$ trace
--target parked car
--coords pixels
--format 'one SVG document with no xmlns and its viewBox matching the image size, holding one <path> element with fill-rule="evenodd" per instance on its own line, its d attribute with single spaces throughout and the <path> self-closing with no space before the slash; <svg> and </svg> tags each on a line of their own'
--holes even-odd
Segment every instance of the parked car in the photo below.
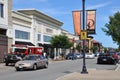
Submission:
<svg viewBox="0 0 120 80">
<path fill-rule="evenodd" d="M 36 70 L 38 68 L 42 67 L 47 68 L 48 66 L 48 59 L 41 55 L 34 54 L 32 55 L 26 55 L 23 59 L 23 61 L 18 61 L 15 65 L 16 70 L 18 71 L 27 69 L 31 69 Z"/>
<path fill-rule="evenodd" d="M 97 59 L 97 64 L 116 64 L 117 62 L 113 57 L 112 55 L 104 53 L 100 53 Z"/>
<path fill-rule="evenodd" d="M 92 53 L 86 53 L 85 56 L 86 59 L 94 59 L 95 57 L 96 56 Z"/>
<path fill-rule="evenodd" d="M 19 56 L 15 54 L 6 54 L 4 58 L 5 65 L 7 66 L 11 63 L 12 64 L 14 64 L 19 61 L 23 59 Z"/>
<path fill-rule="evenodd" d="M 83 58 L 83 55 L 80 53 L 74 53 L 76 54 L 76 58 L 79 59 Z"/>
<path fill-rule="evenodd" d="M 120 52 L 118 52 L 118 58 L 120 61 Z"/>
<path fill-rule="evenodd" d="M 117 64 L 119 61 L 117 52 L 113 51 L 108 52 L 107 54 L 112 56 L 116 62 Z"/>
<path fill-rule="evenodd" d="M 101 52 L 96 52 L 95 55 L 95 57 L 98 57 L 100 53 Z"/>
<path fill-rule="evenodd" d="M 75 53 L 69 53 L 66 57 L 66 59 L 70 59 L 73 60 L 77 59 L 77 57 Z"/>
</svg>

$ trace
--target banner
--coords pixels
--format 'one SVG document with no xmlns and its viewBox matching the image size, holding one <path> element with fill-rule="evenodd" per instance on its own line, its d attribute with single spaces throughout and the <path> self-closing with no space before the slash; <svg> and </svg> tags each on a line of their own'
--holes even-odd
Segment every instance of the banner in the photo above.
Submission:
<svg viewBox="0 0 120 80">
<path fill-rule="evenodd" d="M 87 28 L 86 28 L 88 32 L 88 34 L 95 34 L 95 30 L 96 22 L 96 10 L 87 10 L 86 19 L 87 17 L 86 21 L 87 19 L 86 24 Z"/>
<path fill-rule="evenodd" d="M 81 15 L 80 11 L 72 11 L 73 18 L 74 28 L 75 35 L 80 35 L 81 31 Z"/>
</svg>

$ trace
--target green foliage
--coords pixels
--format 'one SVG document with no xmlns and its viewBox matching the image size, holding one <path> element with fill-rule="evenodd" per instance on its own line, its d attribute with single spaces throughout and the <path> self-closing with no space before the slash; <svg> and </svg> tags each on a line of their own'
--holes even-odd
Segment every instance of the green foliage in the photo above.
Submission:
<svg viewBox="0 0 120 80">
<path fill-rule="evenodd" d="M 114 42 L 116 42 L 120 47 L 120 12 L 115 13 L 112 17 L 111 15 L 109 18 L 109 23 L 106 23 L 105 26 L 107 28 L 102 28 L 102 30 L 107 34 L 105 35 L 111 36 Z"/>
<path fill-rule="evenodd" d="M 55 36 L 51 38 L 50 42 L 54 47 L 59 48 L 69 48 L 74 45 L 72 44 L 74 43 L 69 42 L 69 40 L 67 36 L 63 35 L 58 35 L 60 36 Z"/>
<path fill-rule="evenodd" d="M 80 45 L 77 45 L 76 48 L 79 52 L 83 49 L 82 48 Z"/>
<path fill-rule="evenodd" d="M 99 49 L 98 48 L 97 46 L 93 46 L 92 48 L 91 46 L 91 51 L 92 49 L 94 53 L 95 52 Z"/>
<path fill-rule="evenodd" d="M 85 51 L 88 52 L 89 50 L 88 46 L 84 46 Z"/>
</svg>

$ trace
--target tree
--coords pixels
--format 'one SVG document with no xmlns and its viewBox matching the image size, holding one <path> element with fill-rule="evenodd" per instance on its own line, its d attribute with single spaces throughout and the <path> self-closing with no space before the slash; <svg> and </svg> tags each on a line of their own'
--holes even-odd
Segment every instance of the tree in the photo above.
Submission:
<svg viewBox="0 0 120 80">
<path fill-rule="evenodd" d="M 90 49 L 94 51 L 92 52 L 95 53 L 98 49 L 98 47 L 96 46 L 94 46 Z"/>
<path fill-rule="evenodd" d="M 52 37 L 50 41 L 50 43 L 56 48 L 57 54 L 58 52 L 58 48 L 66 49 L 72 47 L 73 45 L 73 43 L 69 42 L 69 40 L 67 36 L 63 35 L 57 35 L 59 36 L 55 35 L 57 36 Z M 61 53 L 64 55 L 66 53 Z"/>
<path fill-rule="evenodd" d="M 79 45 L 79 43 L 76 47 L 76 48 L 78 51 L 79 53 L 82 49 L 82 46 Z"/>
<path fill-rule="evenodd" d="M 50 42 L 54 47 L 59 48 L 66 48 L 64 49 L 69 48 L 74 45 L 72 44 L 74 43 L 69 42 L 69 40 L 67 36 L 63 35 L 57 35 L 59 36 L 55 36 L 51 38 Z"/>
<path fill-rule="evenodd" d="M 120 12 L 118 12 L 116 13 L 112 16 L 109 17 L 109 23 L 106 23 L 105 26 L 107 28 L 102 28 L 102 29 L 106 34 L 107 35 L 112 37 L 113 41 L 117 43 L 119 46 L 120 49 Z"/>
</svg>

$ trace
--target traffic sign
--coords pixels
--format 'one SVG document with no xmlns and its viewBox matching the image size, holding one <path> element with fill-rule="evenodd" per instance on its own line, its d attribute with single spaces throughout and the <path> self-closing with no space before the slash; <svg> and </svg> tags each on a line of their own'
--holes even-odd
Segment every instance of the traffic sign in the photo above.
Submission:
<svg viewBox="0 0 120 80">
<path fill-rule="evenodd" d="M 80 39 L 83 40 L 87 39 L 87 30 L 82 30 L 80 35 Z"/>
</svg>

